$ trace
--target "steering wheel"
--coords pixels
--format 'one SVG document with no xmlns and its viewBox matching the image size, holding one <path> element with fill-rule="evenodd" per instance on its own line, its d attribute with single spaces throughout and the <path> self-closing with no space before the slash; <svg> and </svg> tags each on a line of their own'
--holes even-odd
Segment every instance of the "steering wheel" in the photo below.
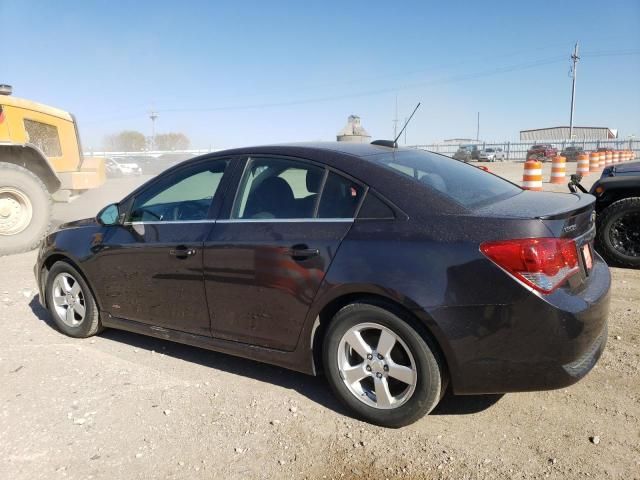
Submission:
<svg viewBox="0 0 640 480">
<path fill-rule="evenodd" d="M 185 203 L 176 207 L 176 212 L 175 216 L 177 220 L 193 220 L 200 219 L 206 216 L 206 210 L 203 216 L 203 210 L 201 206 L 190 203 Z"/>
</svg>

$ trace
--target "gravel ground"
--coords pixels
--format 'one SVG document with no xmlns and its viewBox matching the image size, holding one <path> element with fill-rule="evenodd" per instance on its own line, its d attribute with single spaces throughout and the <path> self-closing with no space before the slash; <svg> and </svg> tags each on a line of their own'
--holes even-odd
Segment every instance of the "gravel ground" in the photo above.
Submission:
<svg viewBox="0 0 640 480">
<path fill-rule="evenodd" d="M 38 303 L 32 271 L 35 252 L 0 258 L 0 437 L 0 479 L 257 478 L 616 478 L 627 479 L 640 478 L 640 383 L 637 376 L 640 363 L 640 271 L 611 269 L 614 277 L 609 342 L 600 363 L 582 382 L 564 390 L 496 396 L 446 397 L 433 414 L 402 430 L 386 430 L 353 419 L 333 398 L 324 379 L 311 377 L 242 359 L 111 329 L 92 339 L 79 340 L 60 335 Z M 56 207 L 54 215 L 58 222 L 91 214 L 109 201 L 116 200 L 143 178 L 112 181 L 106 188 L 87 193 L 81 202 Z M 506 176 L 521 174 L 521 165 L 497 164 L 492 167 Z"/>
</svg>

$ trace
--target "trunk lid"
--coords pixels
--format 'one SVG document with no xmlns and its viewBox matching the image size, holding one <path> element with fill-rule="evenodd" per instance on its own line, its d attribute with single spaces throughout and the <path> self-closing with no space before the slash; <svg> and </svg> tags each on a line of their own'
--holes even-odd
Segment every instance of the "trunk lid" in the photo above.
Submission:
<svg viewBox="0 0 640 480">
<path fill-rule="evenodd" d="M 594 213 L 595 197 L 589 194 L 577 193 L 534 192 L 524 190 L 519 194 L 497 202 L 479 208 L 476 213 L 481 215 L 512 218 L 521 218 L 540 219 L 555 237 L 564 237 L 575 238 L 586 233 L 593 228 L 595 219 Z"/>
</svg>

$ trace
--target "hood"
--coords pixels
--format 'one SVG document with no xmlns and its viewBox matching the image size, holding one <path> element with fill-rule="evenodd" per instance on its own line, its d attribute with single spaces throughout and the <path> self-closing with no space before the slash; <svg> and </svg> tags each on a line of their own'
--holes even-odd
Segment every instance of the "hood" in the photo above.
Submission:
<svg viewBox="0 0 640 480">
<path fill-rule="evenodd" d="M 64 230 L 83 227 L 90 226 L 95 226 L 99 224 L 95 218 L 85 218 L 87 219 L 82 219 L 64 223 L 58 226 L 57 230 Z"/>
<path fill-rule="evenodd" d="M 640 161 L 631 162 L 620 164 L 616 164 L 612 167 L 613 177 L 617 174 L 625 174 L 638 173 L 640 176 Z"/>
</svg>

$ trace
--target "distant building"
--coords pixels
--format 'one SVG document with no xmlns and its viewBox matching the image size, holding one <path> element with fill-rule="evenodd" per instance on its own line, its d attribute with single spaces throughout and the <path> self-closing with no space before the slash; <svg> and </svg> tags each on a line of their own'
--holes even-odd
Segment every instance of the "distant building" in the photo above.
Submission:
<svg viewBox="0 0 640 480">
<path fill-rule="evenodd" d="M 474 139 L 464 138 L 452 138 L 450 139 L 444 139 L 442 143 L 447 144 L 459 145 L 462 144 L 482 144 L 483 142 L 484 141 Z"/>
<path fill-rule="evenodd" d="M 520 141 L 525 142 L 540 142 L 545 141 L 549 142 L 569 140 L 569 135 L 570 127 L 566 126 L 555 127 L 520 131 Z M 608 140 L 617 138 L 617 130 L 604 127 L 573 127 L 573 140 Z"/>
<path fill-rule="evenodd" d="M 361 125 L 360 117 L 355 115 L 350 115 L 348 118 L 347 124 L 337 135 L 337 141 L 342 142 L 369 143 L 371 139 L 371 137 Z"/>
</svg>

